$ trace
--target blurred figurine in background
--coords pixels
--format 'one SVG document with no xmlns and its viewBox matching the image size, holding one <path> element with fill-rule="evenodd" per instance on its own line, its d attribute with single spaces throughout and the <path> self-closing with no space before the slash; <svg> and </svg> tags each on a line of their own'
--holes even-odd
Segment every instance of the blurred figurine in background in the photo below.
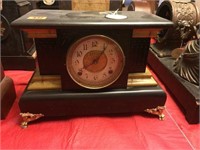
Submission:
<svg viewBox="0 0 200 150">
<path fill-rule="evenodd" d="M 0 10 L 2 10 L 2 0 L 0 0 Z"/>
<path fill-rule="evenodd" d="M 183 51 L 180 55 L 175 61 L 173 67 L 174 72 L 175 72 L 180 76 L 190 82 L 194 84 L 199 86 L 199 60 L 200 42 L 200 21 L 195 27 L 194 25 L 194 29 L 196 32 L 196 39 L 194 40 L 190 40 L 183 49 Z"/>
<path fill-rule="evenodd" d="M 170 57 L 176 53 L 178 54 L 182 53 L 182 48 L 183 46 L 184 48 L 188 41 L 196 39 L 194 37 L 196 34 L 193 27 L 199 22 L 200 22 L 200 12 L 199 7 L 200 9 L 200 3 L 192 1 L 193 0 L 162 0 L 164 1 L 159 1 L 159 6 L 157 10 L 156 15 L 172 21 L 174 23 L 174 27 L 166 30 L 166 29 L 162 30 L 159 32 L 155 43 L 151 45 L 152 50 L 160 57 Z M 172 50 L 177 49 L 174 51 Z"/>
</svg>

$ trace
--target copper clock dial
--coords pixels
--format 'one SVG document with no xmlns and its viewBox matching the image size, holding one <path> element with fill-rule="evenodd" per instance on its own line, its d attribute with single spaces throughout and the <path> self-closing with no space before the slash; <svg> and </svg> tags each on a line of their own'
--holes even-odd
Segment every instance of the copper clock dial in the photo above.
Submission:
<svg viewBox="0 0 200 150">
<path fill-rule="evenodd" d="M 108 86 L 115 82 L 120 76 L 123 70 L 125 62 L 125 57 L 122 49 L 118 43 L 112 39 L 106 36 L 100 35 L 90 35 L 80 39 L 74 43 L 72 44 L 67 53 L 66 60 L 66 68 L 71 78 L 79 85 L 86 88 L 91 89 L 100 89 Z"/>
</svg>

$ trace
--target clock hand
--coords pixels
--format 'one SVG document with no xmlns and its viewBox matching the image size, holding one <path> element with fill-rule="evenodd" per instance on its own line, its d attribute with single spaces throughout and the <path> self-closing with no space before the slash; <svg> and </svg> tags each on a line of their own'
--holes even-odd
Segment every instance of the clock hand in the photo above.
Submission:
<svg viewBox="0 0 200 150">
<path fill-rule="evenodd" d="M 94 64 L 98 63 L 99 60 L 102 55 L 102 53 L 103 55 L 108 46 L 109 45 L 104 43 L 103 49 L 100 54 L 99 54 L 97 58 L 94 59 L 92 64 Z"/>
<path fill-rule="evenodd" d="M 106 49 L 107 49 L 108 46 L 109 45 L 104 43 L 103 52 L 103 54 Z"/>
<path fill-rule="evenodd" d="M 88 64 L 84 66 L 83 67 L 81 70 L 84 69 L 86 69 L 90 66 L 94 64 L 97 64 L 99 60 L 102 55 L 102 53 L 103 55 L 108 46 L 108 44 L 104 43 L 103 48 L 103 49 L 99 55 L 97 55 L 97 57 L 92 60 L 91 63 Z"/>
</svg>

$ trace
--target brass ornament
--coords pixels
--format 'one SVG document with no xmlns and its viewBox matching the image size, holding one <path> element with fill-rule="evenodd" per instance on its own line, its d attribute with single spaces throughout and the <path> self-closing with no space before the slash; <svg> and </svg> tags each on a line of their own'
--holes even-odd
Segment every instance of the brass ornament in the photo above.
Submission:
<svg viewBox="0 0 200 150">
<path fill-rule="evenodd" d="M 184 52 L 184 48 L 174 48 L 176 49 L 172 50 L 171 55 L 174 59 L 176 59 Z"/>
<path fill-rule="evenodd" d="M 28 112 L 26 113 L 20 113 L 21 117 L 22 117 L 23 121 L 21 124 L 22 129 L 23 128 L 27 128 L 28 127 L 28 123 L 36 120 L 44 116 L 44 115 L 40 113 L 41 114 L 33 114 Z"/>
<path fill-rule="evenodd" d="M 180 76 L 188 81 L 197 85 L 199 85 L 199 40 L 193 40 L 189 42 L 188 43 L 185 48 L 185 51 L 178 57 L 174 63 L 173 68 L 174 72 L 176 72 Z"/>
<path fill-rule="evenodd" d="M 159 120 L 164 120 L 165 115 L 163 113 L 164 109 L 165 111 L 165 106 L 157 106 L 156 108 L 146 109 L 145 112 L 155 115 L 159 116 Z"/>
<path fill-rule="evenodd" d="M 200 25 L 200 21 L 194 28 L 194 30 L 196 33 L 195 37 L 197 38 L 194 40 L 190 40 L 183 49 L 183 51 L 175 61 L 173 65 L 173 68 L 174 72 L 178 74 L 178 75 L 191 83 L 196 84 L 194 85 L 199 85 L 199 61 L 200 43 Z"/>
<path fill-rule="evenodd" d="M 185 46 L 188 41 L 194 39 L 195 33 L 194 29 L 193 31 L 193 26 L 194 26 L 200 21 L 200 17 L 199 8 L 194 2 L 188 1 L 175 0 L 167 1 L 166 0 L 161 3 L 162 4 L 158 7 L 156 15 L 172 21 L 174 23 L 174 27 L 173 28 L 161 30 L 158 34 L 156 39 L 157 43 L 152 45 L 152 49 L 161 57 L 167 57 L 171 56 L 171 51 L 176 48 L 179 48 Z"/>
</svg>

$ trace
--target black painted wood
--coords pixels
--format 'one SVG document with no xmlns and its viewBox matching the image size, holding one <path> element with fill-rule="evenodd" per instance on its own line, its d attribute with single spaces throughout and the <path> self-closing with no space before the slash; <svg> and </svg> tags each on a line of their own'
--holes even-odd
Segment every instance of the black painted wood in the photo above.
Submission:
<svg viewBox="0 0 200 150">
<path fill-rule="evenodd" d="M 78 11 L 72 12 L 74 11 L 66 10 L 49 10 L 35 9 L 14 21 L 11 25 L 17 28 L 32 28 L 30 29 L 39 28 L 51 28 L 62 29 L 60 28 L 69 29 L 90 29 L 94 28 L 94 29 L 98 28 L 105 29 L 110 29 L 117 28 L 115 29 L 140 28 L 142 29 L 147 28 L 163 28 L 172 27 L 173 23 L 163 18 L 161 18 L 155 15 L 144 12 L 142 12 L 120 11 L 119 14 L 126 15 L 128 19 L 119 20 L 111 19 L 107 19 L 104 14 L 99 14 L 98 12 Z M 48 17 L 45 19 L 41 20 L 27 19 L 27 18 L 31 16 Z"/>
<path fill-rule="evenodd" d="M 152 108 L 156 108 L 158 106 L 164 106 L 166 99 L 166 95 L 164 91 L 159 87 L 147 87 L 133 88 L 126 90 L 113 90 L 101 92 L 63 92 L 58 90 L 44 91 L 25 91 L 20 100 L 19 105 L 21 112 L 42 113 L 45 117 L 62 116 L 84 116 L 114 114 L 118 114 L 131 113 L 131 114 L 144 112 L 144 110 Z"/>
</svg>

